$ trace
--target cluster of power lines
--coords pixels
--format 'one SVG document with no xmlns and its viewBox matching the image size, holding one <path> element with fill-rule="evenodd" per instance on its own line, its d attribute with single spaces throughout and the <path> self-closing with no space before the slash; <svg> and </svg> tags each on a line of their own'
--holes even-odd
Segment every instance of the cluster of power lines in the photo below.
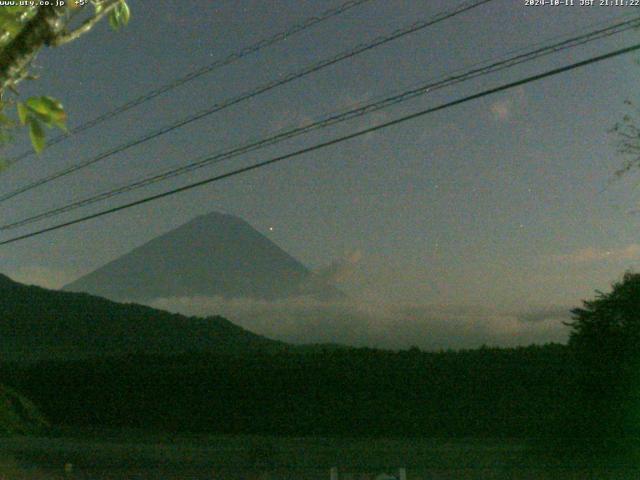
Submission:
<svg viewBox="0 0 640 480">
<path fill-rule="evenodd" d="M 0 231 L 7 231 L 41 221 L 181 175 L 261 149 L 310 132 L 366 115 L 410 100 L 436 90 L 486 75 L 565 50 L 640 27 L 640 16 L 625 16 L 544 42 L 475 64 L 467 68 L 442 77 L 429 79 L 409 89 L 359 104 L 345 111 L 335 112 L 324 117 L 290 129 L 284 129 L 266 137 L 198 158 L 177 168 L 166 169 L 116 188 L 102 192 L 4 224 L 0 224 Z M 160 128 L 0 195 L 0 203 L 58 180 L 134 147 L 140 145 L 218 112 L 381 46 L 482 6 L 496 0 L 468 0 L 452 9 L 421 20 L 330 57 L 311 64 L 258 87 L 218 102 L 200 111 L 166 125 Z M 640 43 L 631 46 L 504 84 L 427 109 L 348 134 L 341 135 L 320 143 L 169 190 L 0 241 L 1 246 L 156 200 L 278 162 L 289 159 L 466 102 L 640 49 Z M 48 146 L 54 145 L 109 120 L 193 80 L 263 49 L 372 0 L 352 0 L 211 63 L 94 118 L 47 142 Z M 31 150 L 9 159 L 9 164 L 15 164 L 29 157 Z"/>
</svg>

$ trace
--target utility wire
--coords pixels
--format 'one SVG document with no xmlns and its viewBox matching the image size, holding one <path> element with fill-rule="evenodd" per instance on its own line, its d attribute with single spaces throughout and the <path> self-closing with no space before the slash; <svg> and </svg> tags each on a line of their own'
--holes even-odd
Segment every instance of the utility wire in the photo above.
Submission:
<svg viewBox="0 0 640 480">
<path fill-rule="evenodd" d="M 350 50 L 321 61 L 296 72 L 288 74 L 280 80 L 276 80 L 250 91 L 244 93 L 189 116 L 137 139 L 117 146 L 90 159 L 83 161 L 40 179 L 0 196 L 0 203 L 23 193 L 80 170 L 114 155 L 151 140 L 222 110 L 296 80 L 382 45 L 458 15 L 494 0 L 475 0 L 465 2 L 453 10 L 441 13 L 428 19 L 419 21 L 409 26 L 397 30 L 386 36 L 381 36 L 368 43 L 363 43 Z"/>
<path fill-rule="evenodd" d="M 146 93 L 71 129 L 67 132 L 52 138 L 45 143 L 47 147 L 57 144 L 71 136 L 88 130 L 104 122 L 189 82 L 220 68 L 234 63 L 249 55 L 276 44 L 309 28 L 334 17 L 338 16 L 351 9 L 373 0 L 350 0 L 334 8 L 325 11 L 316 16 L 310 17 L 284 31 L 279 32 L 218 60 L 190 72 L 185 75 Z M 7 160 L 8 165 L 16 163 L 34 154 L 33 148 Z"/>
<path fill-rule="evenodd" d="M 312 131 L 359 117 L 409 100 L 433 91 L 521 64 L 551 54 L 575 47 L 640 26 L 640 16 L 633 19 L 622 22 L 540 48 L 498 61 L 479 68 L 473 68 L 462 73 L 449 76 L 437 81 L 428 82 L 411 89 L 328 117 L 293 129 L 285 130 L 266 138 L 243 145 L 221 153 L 204 156 L 191 163 L 156 174 L 99 194 L 16 221 L 0 226 L 0 232 L 13 229 L 64 213 L 138 189 L 174 177 L 281 142 Z"/>
<path fill-rule="evenodd" d="M 0 246 L 12 243 L 93 219 L 173 195 L 257 169 L 308 153 L 322 149 L 355 138 L 412 120 L 477 99 L 526 84 L 563 73 L 595 63 L 636 51 L 640 49 L 640 43 L 631 46 L 562 67 L 557 68 L 516 81 L 505 84 L 424 110 L 411 114 L 371 127 L 324 142 L 254 164 L 154 195 L 125 204 L 88 215 L 29 233 L 8 239 L 0 242 Z"/>
</svg>

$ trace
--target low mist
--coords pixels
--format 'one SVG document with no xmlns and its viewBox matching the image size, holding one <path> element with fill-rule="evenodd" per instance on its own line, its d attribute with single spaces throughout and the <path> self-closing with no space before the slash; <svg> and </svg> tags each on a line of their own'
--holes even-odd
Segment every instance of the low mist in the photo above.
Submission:
<svg viewBox="0 0 640 480">
<path fill-rule="evenodd" d="M 403 349 L 415 346 L 427 350 L 473 348 L 481 346 L 513 346 L 567 341 L 568 329 L 562 322 L 570 319 L 568 308 L 558 307 L 524 310 L 520 312 L 501 312 L 481 307 L 441 306 L 361 302 L 353 299 L 330 303 L 322 302 L 306 297 L 299 297 L 273 302 L 245 299 L 228 300 L 218 297 L 159 298 L 150 303 L 153 307 L 189 315 L 203 316 L 220 315 L 251 331 L 275 339 L 297 344 L 310 343 L 328 343 L 394 349 Z"/>
</svg>

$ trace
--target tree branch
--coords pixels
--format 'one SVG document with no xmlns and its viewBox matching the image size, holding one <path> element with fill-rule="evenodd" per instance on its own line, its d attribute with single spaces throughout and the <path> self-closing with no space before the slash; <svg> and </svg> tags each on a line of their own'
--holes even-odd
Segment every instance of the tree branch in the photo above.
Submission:
<svg viewBox="0 0 640 480">
<path fill-rule="evenodd" d="M 4 91 L 7 87 L 15 85 L 19 80 L 22 73 L 35 57 L 41 48 L 46 45 L 50 45 L 63 30 L 65 26 L 63 20 L 67 10 L 63 7 L 44 6 L 39 8 L 35 15 L 6 47 L 0 51 L 0 93 Z"/>
<path fill-rule="evenodd" d="M 106 4 L 101 11 L 83 22 L 79 27 L 70 32 L 66 32 L 59 35 L 51 42 L 51 45 L 56 46 L 60 46 L 75 40 L 89 31 L 116 7 L 120 0 L 112 0 L 104 3 Z"/>
</svg>

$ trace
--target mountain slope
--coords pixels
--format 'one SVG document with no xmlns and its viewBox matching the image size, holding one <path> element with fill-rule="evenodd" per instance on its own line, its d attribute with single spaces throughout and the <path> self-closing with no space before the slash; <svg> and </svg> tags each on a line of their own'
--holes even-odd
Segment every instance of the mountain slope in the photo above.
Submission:
<svg viewBox="0 0 640 480">
<path fill-rule="evenodd" d="M 0 274 L 0 358 L 6 361 L 12 361 L 57 358 L 75 358 L 93 355 L 139 353 L 159 353 L 167 355 L 189 352 L 218 352 L 227 353 L 284 348 L 285 344 L 267 339 L 247 331 L 221 317 L 197 318 L 171 313 L 136 304 L 122 304 L 87 294 L 55 291 L 33 286 L 27 286 L 13 281 Z"/>
<path fill-rule="evenodd" d="M 332 286 L 320 283 L 306 267 L 244 221 L 234 216 L 214 212 L 195 219 L 141 246 L 85 276 L 65 286 L 64 290 L 86 292 L 119 301 L 133 301 L 146 302 L 160 298 L 174 297 L 219 296 L 226 298 L 248 298 L 270 300 L 298 295 L 313 295 L 322 299 L 335 298 L 343 295 Z"/>
</svg>

